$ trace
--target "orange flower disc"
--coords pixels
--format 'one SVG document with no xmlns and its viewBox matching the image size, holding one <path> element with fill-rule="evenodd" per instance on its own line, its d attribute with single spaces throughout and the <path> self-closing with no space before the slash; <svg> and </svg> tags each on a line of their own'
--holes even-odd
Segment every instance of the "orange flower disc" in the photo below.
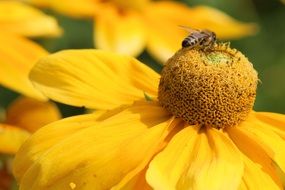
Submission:
<svg viewBox="0 0 285 190">
<path fill-rule="evenodd" d="M 209 126 L 217 128 L 222 128 L 230 126 L 234 126 L 245 120 L 247 116 L 252 109 L 255 99 L 258 80 L 258 76 L 252 65 L 242 53 L 234 49 L 225 44 L 216 45 L 212 50 L 207 51 L 194 49 L 184 48 L 180 50 L 171 58 L 167 62 L 162 72 L 159 88 L 159 93 L 158 98 L 161 105 L 175 116 L 183 119 L 192 125 L 196 124 Z"/>
</svg>

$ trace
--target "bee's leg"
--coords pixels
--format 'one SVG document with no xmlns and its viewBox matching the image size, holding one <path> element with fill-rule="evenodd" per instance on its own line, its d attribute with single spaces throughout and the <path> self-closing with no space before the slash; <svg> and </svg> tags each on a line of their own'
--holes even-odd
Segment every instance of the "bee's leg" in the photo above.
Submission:
<svg viewBox="0 0 285 190">
<path fill-rule="evenodd" d="M 218 44 L 217 45 L 221 48 L 219 49 L 227 50 L 230 46 L 230 42 L 223 42 Z"/>
<path fill-rule="evenodd" d="M 226 47 L 227 48 L 231 47 L 230 46 L 230 42 L 225 42 L 224 44 Z"/>
</svg>

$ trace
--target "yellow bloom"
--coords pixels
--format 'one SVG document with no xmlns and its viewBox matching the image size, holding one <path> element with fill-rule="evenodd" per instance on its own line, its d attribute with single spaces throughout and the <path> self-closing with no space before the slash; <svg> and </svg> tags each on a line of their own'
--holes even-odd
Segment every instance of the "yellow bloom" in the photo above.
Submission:
<svg viewBox="0 0 285 190">
<path fill-rule="evenodd" d="M 281 189 L 281 183 L 274 166 L 276 163 L 283 172 L 285 168 L 285 126 L 285 116 L 281 114 L 251 111 L 257 83 L 257 74 L 248 61 L 241 53 L 224 46 L 217 46 L 215 52 L 206 52 L 182 49 L 168 61 L 161 76 L 149 68 L 133 58 L 110 53 L 99 50 L 69 50 L 60 52 L 41 59 L 31 72 L 30 76 L 36 87 L 49 97 L 58 101 L 75 106 L 83 106 L 93 109 L 105 109 L 110 110 L 68 118 L 43 127 L 30 137 L 19 150 L 14 163 L 14 174 L 18 180 L 21 190 L 110 189 L 161 189 L 165 190 L 184 189 L 202 190 L 271 189 Z M 189 106 L 195 110 L 194 112 L 184 112 Z M 189 101 L 182 101 L 185 97 L 190 97 Z M 190 85 L 199 87 L 200 92 Z M 174 91 L 182 87 L 181 92 Z M 174 101 L 169 101 L 163 98 L 170 98 Z M 234 126 L 226 125 L 235 122 Z M 180 64 L 186 64 L 183 69 Z M 237 106 L 241 103 L 245 107 Z M 183 113 L 180 118 L 176 116 Z M 195 101 L 190 100 L 195 96 Z M 172 110 L 174 105 L 176 112 Z"/>
<path fill-rule="evenodd" d="M 164 62 L 180 48 L 180 42 L 185 36 L 188 33 L 177 26 L 181 25 L 190 26 L 190 27 L 204 29 L 206 28 L 215 31 L 220 39 L 231 38 L 239 38 L 243 36 L 250 35 L 256 32 L 256 26 L 253 24 L 244 23 L 236 20 L 224 13 L 213 8 L 205 6 L 199 6 L 190 8 L 183 4 L 177 2 L 165 1 L 135 0 L 107 0 L 103 1 L 99 0 L 29 0 L 33 3 L 40 4 L 44 4 L 64 14 L 76 17 L 89 17 L 94 18 L 94 43 L 98 48 L 135 56 L 139 55 L 146 47 L 150 54 L 159 60 Z"/>
<path fill-rule="evenodd" d="M 14 1 L 0 1 L 0 73 L 0 84 L 23 94 L 38 99 L 46 99 L 37 91 L 36 91 L 28 79 L 28 73 L 32 67 L 39 58 L 47 55 L 48 54 L 45 50 L 35 43 L 25 38 L 26 37 L 51 36 L 55 36 L 60 34 L 61 30 L 58 26 L 55 19 L 44 14 L 42 12 L 22 3 Z"/>
<path fill-rule="evenodd" d="M 0 153 L 5 153 L 14 154 L 22 143 L 28 137 L 30 132 L 34 132 L 38 128 L 46 124 L 59 119 L 60 115 L 54 104 L 46 102 L 39 102 L 39 100 L 47 100 L 47 98 L 34 88 L 28 78 L 28 74 L 36 62 L 41 57 L 45 56 L 49 53 L 38 45 L 24 37 L 52 36 L 56 36 L 60 34 L 61 30 L 58 26 L 55 19 L 46 15 L 38 10 L 19 2 L 13 1 L 0 1 L 0 77 L 0 84 L 2 85 L 32 98 L 19 98 L 8 108 L 7 117 L 4 121 L 0 121 Z"/>
<path fill-rule="evenodd" d="M 25 97 L 21 97 L 17 99 L 8 107 L 5 119 L 0 124 L 0 153 L 11 154 L 15 154 L 24 141 L 25 141 L 30 134 L 34 132 L 41 127 L 47 124 L 60 119 L 60 113 L 56 106 L 51 102 L 42 102 L 35 99 Z"/>
<path fill-rule="evenodd" d="M 56 20 L 29 6 L 19 2 L 13 1 L 0 1 L 0 84 L 17 92 L 33 98 L 21 97 L 15 100 L 7 109 L 7 113 L 1 112 L 1 114 L 5 116 L 0 118 L 0 156 L 3 154 L 15 154 L 24 141 L 37 129 L 49 123 L 60 119 L 60 113 L 56 106 L 50 102 L 41 102 L 48 99 L 34 88 L 28 78 L 28 74 L 36 62 L 41 57 L 45 56 L 49 53 L 32 41 L 24 37 L 55 36 L 59 35 L 61 31 L 56 22 Z M 0 183 L 0 189 L 10 189 L 13 177 L 9 172 L 9 168 L 5 168 L 8 161 L 4 159 L 0 171 L 1 178 Z"/>
</svg>

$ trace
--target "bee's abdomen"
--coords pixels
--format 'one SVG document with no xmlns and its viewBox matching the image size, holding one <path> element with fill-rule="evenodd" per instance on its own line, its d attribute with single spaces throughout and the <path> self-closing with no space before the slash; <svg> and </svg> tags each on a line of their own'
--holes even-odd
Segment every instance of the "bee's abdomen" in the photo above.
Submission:
<svg viewBox="0 0 285 190">
<path fill-rule="evenodd" d="M 197 44 L 197 39 L 190 35 L 191 36 L 187 36 L 182 42 L 182 46 L 183 48 L 187 47 L 194 46 Z"/>
</svg>

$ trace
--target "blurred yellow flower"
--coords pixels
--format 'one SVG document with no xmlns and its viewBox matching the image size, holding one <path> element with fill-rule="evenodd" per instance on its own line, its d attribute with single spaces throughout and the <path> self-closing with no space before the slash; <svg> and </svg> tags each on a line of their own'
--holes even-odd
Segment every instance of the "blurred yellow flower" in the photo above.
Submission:
<svg viewBox="0 0 285 190">
<path fill-rule="evenodd" d="M 55 19 L 46 15 L 31 7 L 22 3 L 14 1 L 0 1 L 0 77 L 0 84 L 19 93 L 32 98 L 22 97 L 18 98 L 8 107 L 7 111 L 1 110 L 0 127 L 0 155 L 5 154 L 13 155 L 32 132 L 41 127 L 49 123 L 57 120 L 61 118 L 60 113 L 56 106 L 50 102 L 42 102 L 48 99 L 34 88 L 28 78 L 28 74 L 33 66 L 40 57 L 46 56 L 49 53 L 32 41 L 24 37 L 52 36 L 56 36 L 60 34 L 61 30 L 58 26 Z M 0 170 L 1 174 L 0 189 L 9 185 L 9 175 L 6 170 Z M 1 179 L 8 179 L 3 181 Z"/>
<path fill-rule="evenodd" d="M 47 124 L 60 119 L 61 118 L 60 113 L 56 106 L 50 102 L 42 102 L 38 100 L 24 97 L 21 97 L 17 99 L 9 106 L 5 115 L 7 117 L 0 118 L 0 189 L 6 190 L 11 188 L 13 180 L 14 179 L 11 170 L 10 163 L 14 155 L 18 150 L 23 143 L 30 135 L 32 133 L 39 128 Z M 0 114 L 4 114 L 3 110 Z"/>
<path fill-rule="evenodd" d="M 15 154 L 21 145 L 27 138 L 30 134 L 34 132 L 41 127 L 47 124 L 57 120 L 61 118 L 60 113 L 56 106 L 51 102 L 42 102 L 38 100 L 31 98 L 25 97 L 21 97 L 17 99 L 8 107 L 4 121 L 1 121 L 0 126 L 0 153 L 9 154 Z"/>
<path fill-rule="evenodd" d="M 253 35 L 256 31 L 256 25 L 237 21 L 226 14 L 216 9 L 205 6 L 199 6 L 190 8 L 185 5 L 178 2 L 164 1 L 136 0 L 44 0 L 29 0 L 33 3 L 48 6 L 64 14 L 76 17 L 89 17 L 94 18 L 94 42 L 97 48 L 135 56 L 138 56 L 146 48 L 152 56 L 163 62 L 164 62 L 178 50 L 181 45 L 179 42 L 184 38 L 187 33 L 177 26 L 182 25 L 200 29 L 209 29 L 217 33 L 219 39 L 239 38 L 248 35 Z"/>
<path fill-rule="evenodd" d="M 152 70 L 134 58 L 110 53 L 100 50 L 69 50 L 60 52 L 41 59 L 33 69 L 30 76 L 36 87 L 49 97 L 57 101 L 76 106 L 83 106 L 93 109 L 105 109 L 110 110 L 68 118 L 43 127 L 31 136 L 18 151 L 14 164 L 14 173 L 20 185 L 20 190 L 75 189 L 81 190 L 94 189 L 150 189 L 177 190 L 185 189 L 202 190 L 271 189 L 281 189 L 281 182 L 275 171 L 275 163 L 285 172 L 285 116 L 280 114 L 252 111 L 257 81 L 257 74 L 247 59 L 239 52 L 223 46 L 217 46 L 214 52 L 203 52 L 194 50 L 182 49 L 172 57 L 166 65 L 161 76 Z M 197 118 L 197 124 L 186 123 L 184 116 Z M 179 102 L 184 96 L 191 97 L 189 101 Z M 192 108 L 201 110 L 190 113 L 184 110 Z M 192 85 L 198 87 L 201 92 L 196 92 Z M 235 125 L 227 126 L 230 121 L 235 121 Z M 177 93 L 172 90 L 187 88 Z M 164 101 L 168 97 L 176 101 Z M 177 114 L 169 108 L 176 108 Z M 234 117 L 225 117 L 234 113 Z M 171 96 L 166 92 L 174 92 Z M 166 82 L 171 79 L 173 84 Z M 192 96 L 196 101 L 190 101 Z M 181 117 L 176 116 L 183 112 Z"/>
<path fill-rule="evenodd" d="M 5 0 L 0 2 L 0 73 L 0 84 L 12 89 L 22 94 L 39 99 L 47 99 L 34 89 L 28 78 L 28 73 L 37 60 L 41 57 L 45 56 L 49 53 L 32 41 L 24 37 L 52 36 L 56 36 L 62 33 L 55 19 L 46 15 L 38 10 L 27 5 L 16 1 L 9 1 Z"/>
</svg>

